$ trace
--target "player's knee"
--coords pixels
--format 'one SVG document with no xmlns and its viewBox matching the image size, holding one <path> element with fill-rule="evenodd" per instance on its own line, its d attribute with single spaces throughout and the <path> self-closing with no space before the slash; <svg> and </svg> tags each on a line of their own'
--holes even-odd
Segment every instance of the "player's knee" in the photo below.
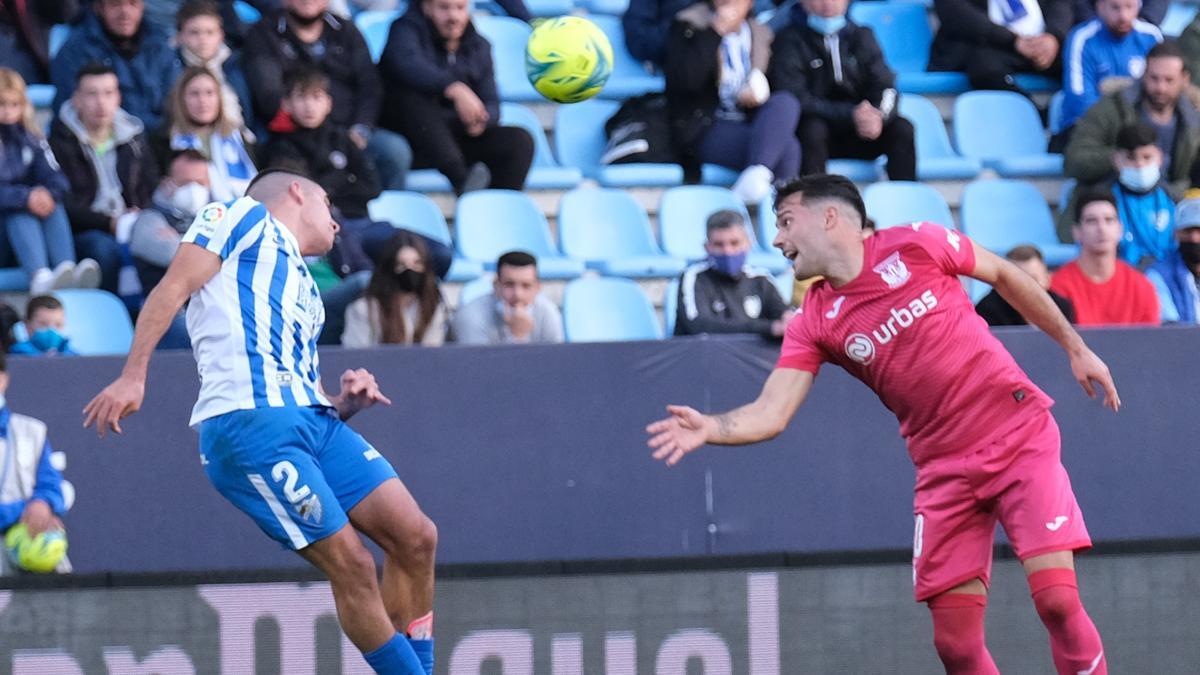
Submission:
<svg viewBox="0 0 1200 675">
<path fill-rule="evenodd" d="M 422 515 L 421 522 L 410 539 L 409 549 L 410 557 L 416 562 L 432 561 L 436 551 L 438 540 L 438 533 L 437 528 L 433 521 L 426 516 Z"/>
<path fill-rule="evenodd" d="M 960 673 L 973 672 L 978 664 L 980 655 L 986 653 L 982 631 L 975 635 L 959 633 L 935 632 L 934 639 L 934 645 L 939 657 L 948 673 Z"/>
<path fill-rule="evenodd" d="M 376 567 L 374 559 L 369 551 L 359 542 L 355 541 L 352 545 L 343 546 L 338 552 L 334 560 L 334 569 L 330 576 L 335 576 L 344 583 L 366 583 L 373 586 L 376 578 Z"/>
<path fill-rule="evenodd" d="M 1063 624 L 1083 608 L 1076 588 L 1064 585 L 1057 585 L 1045 588 L 1034 594 L 1034 601 L 1037 612 L 1042 621 L 1047 624 Z"/>
</svg>

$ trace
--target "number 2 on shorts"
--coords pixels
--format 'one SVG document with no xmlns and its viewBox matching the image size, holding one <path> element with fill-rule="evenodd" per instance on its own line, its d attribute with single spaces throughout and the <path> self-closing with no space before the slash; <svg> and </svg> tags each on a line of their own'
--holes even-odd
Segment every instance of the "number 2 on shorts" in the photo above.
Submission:
<svg viewBox="0 0 1200 675">
<path fill-rule="evenodd" d="M 272 478 L 276 483 L 284 481 L 283 490 L 285 498 L 292 504 L 297 504 L 312 492 L 307 485 L 302 485 L 296 489 L 299 472 L 291 461 L 283 460 L 274 465 L 271 472 Z"/>
</svg>

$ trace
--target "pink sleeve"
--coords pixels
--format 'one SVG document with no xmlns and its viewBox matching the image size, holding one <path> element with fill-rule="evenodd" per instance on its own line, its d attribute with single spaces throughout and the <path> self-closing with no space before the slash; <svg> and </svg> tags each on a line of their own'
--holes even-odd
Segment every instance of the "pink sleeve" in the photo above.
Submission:
<svg viewBox="0 0 1200 675">
<path fill-rule="evenodd" d="M 821 364 L 825 360 L 819 348 L 806 329 L 805 314 L 799 313 L 790 322 L 785 333 L 780 356 L 775 367 L 794 369 L 810 372 L 815 376 L 819 371 Z"/>
<path fill-rule="evenodd" d="M 907 234 L 910 240 L 925 250 L 939 267 L 948 274 L 957 275 L 971 275 L 975 269 L 975 257 L 971 240 L 964 234 L 930 222 L 916 222 L 899 229 L 912 230 Z"/>
</svg>

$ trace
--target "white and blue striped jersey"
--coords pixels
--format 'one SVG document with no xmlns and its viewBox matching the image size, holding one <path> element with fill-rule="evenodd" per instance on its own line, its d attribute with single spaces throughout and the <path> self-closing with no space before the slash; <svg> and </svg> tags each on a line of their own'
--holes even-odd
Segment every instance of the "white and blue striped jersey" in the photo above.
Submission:
<svg viewBox="0 0 1200 675">
<path fill-rule="evenodd" d="M 194 426 L 206 419 L 235 410 L 274 407 L 330 406 L 320 391 L 317 340 L 324 323 L 324 307 L 294 235 L 266 211 L 265 206 L 247 196 L 231 202 L 210 204 L 200 211 L 182 240 L 202 247 L 221 257 L 221 270 L 193 295 L 185 315 L 201 382 L 200 392 L 190 422 Z"/>
</svg>

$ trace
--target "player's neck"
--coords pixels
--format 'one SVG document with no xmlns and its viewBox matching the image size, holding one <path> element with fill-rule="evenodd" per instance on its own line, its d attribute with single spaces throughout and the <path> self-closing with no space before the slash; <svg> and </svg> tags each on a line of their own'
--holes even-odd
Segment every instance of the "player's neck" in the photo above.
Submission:
<svg viewBox="0 0 1200 675">
<path fill-rule="evenodd" d="M 1105 282 L 1112 278 L 1116 270 L 1116 255 L 1099 255 L 1093 254 L 1089 255 L 1085 254 L 1078 259 L 1078 263 L 1081 270 L 1089 279 L 1098 282 Z"/>
<path fill-rule="evenodd" d="M 839 288 L 851 282 L 860 275 L 864 266 L 865 249 L 861 240 L 850 243 L 843 248 L 835 251 L 824 275 L 834 289 Z"/>
</svg>

